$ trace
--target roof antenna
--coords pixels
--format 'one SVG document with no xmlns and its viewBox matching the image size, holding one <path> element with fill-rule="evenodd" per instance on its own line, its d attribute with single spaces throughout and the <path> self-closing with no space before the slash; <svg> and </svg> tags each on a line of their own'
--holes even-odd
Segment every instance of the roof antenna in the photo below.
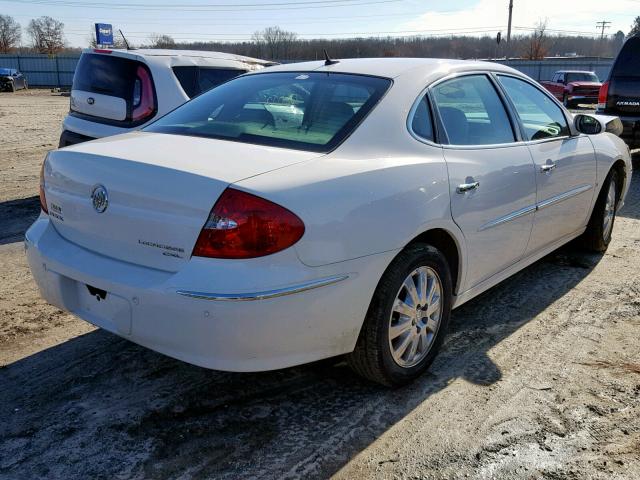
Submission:
<svg viewBox="0 0 640 480">
<path fill-rule="evenodd" d="M 326 49 L 323 49 L 325 58 L 325 62 L 324 65 L 327 66 L 333 65 L 339 63 L 339 60 L 334 60 L 330 58 L 328 54 Z"/>
<path fill-rule="evenodd" d="M 128 42 L 125 37 L 121 29 L 119 29 L 119 33 L 120 33 L 126 46 L 127 51 L 128 50 L 132 50 L 129 45 Z"/>
</svg>

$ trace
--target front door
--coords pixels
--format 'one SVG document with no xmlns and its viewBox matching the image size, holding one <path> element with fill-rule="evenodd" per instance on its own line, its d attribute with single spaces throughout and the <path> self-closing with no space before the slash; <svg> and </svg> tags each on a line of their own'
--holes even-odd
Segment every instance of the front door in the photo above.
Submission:
<svg viewBox="0 0 640 480">
<path fill-rule="evenodd" d="M 512 101 L 524 127 L 524 133 L 535 164 L 537 191 L 537 209 L 532 233 L 527 253 L 533 253 L 562 238 L 575 233 L 587 224 L 595 188 L 596 158 L 591 142 L 586 135 L 572 136 L 566 119 L 562 109 L 537 87 L 523 80 L 513 77 L 499 75 L 499 80 Z"/>
<path fill-rule="evenodd" d="M 449 174 L 452 217 L 464 234 L 467 247 L 467 273 L 463 290 L 469 289 L 520 260 L 524 253 L 530 236 L 535 208 L 536 195 L 533 163 L 527 145 L 517 142 L 513 127 L 502 100 L 490 78 L 482 74 L 460 76 L 440 83 L 430 90 L 449 144 L 443 148 Z"/>
</svg>

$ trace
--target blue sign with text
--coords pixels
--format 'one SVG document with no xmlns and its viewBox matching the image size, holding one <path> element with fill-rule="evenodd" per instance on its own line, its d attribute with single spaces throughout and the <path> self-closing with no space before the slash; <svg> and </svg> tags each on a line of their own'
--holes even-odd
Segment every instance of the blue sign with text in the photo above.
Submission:
<svg viewBox="0 0 640 480">
<path fill-rule="evenodd" d="M 95 25 L 96 39 L 96 44 L 101 45 L 107 46 L 113 45 L 113 32 L 112 25 L 110 24 L 96 23 Z"/>
</svg>

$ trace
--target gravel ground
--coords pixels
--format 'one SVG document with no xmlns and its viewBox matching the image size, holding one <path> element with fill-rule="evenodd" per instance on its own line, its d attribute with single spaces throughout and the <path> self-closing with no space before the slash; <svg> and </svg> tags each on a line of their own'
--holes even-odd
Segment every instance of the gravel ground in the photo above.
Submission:
<svg viewBox="0 0 640 480">
<path fill-rule="evenodd" d="M 409 387 L 391 391 L 363 382 L 343 365 L 320 364 L 263 374 L 231 374 L 204 370 L 148 351 L 61 312 L 40 300 L 26 265 L 21 242 L 24 230 L 38 213 L 37 178 L 43 154 L 55 145 L 69 100 L 41 91 L 0 95 L 0 389 L 0 479 L 87 479 L 321 478 L 522 479 L 640 479 L 640 181 L 634 178 L 627 204 L 615 223 L 614 240 L 605 256 L 586 254 L 566 246 L 454 312 L 450 336 L 429 373 Z"/>
</svg>

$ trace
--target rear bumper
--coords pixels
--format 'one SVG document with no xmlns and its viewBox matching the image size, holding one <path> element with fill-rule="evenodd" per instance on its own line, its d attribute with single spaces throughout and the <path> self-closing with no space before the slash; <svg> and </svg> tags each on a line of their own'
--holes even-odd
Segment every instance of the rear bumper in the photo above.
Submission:
<svg viewBox="0 0 640 480">
<path fill-rule="evenodd" d="M 298 260 L 293 248 L 271 256 L 245 261 L 192 258 L 180 272 L 165 272 L 120 261 L 91 252 L 72 243 L 60 236 L 46 216 L 42 215 L 26 233 L 25 246 L 30 267 L 43 297 L 49 302 L 91 323 L 158 352 L 204 367 L 230 371 L 262 371 L 302 364 L 352 351 L 377 282 L 395 252 L 390 252 L 323 267 L 307 267 Z M 91 294 L 87 286 L 106 292 L 106 297 L 99 300 L 95 293 Z M 265 292 L 285 294 L 262 296 Z"/>
<path fill-rule="evenodd" d="M 617 113 L 603 111 L 598 111 L 595 113 L 600 113 L 606 115 L 611 115 L 619 117 L 623 126 L 623 132 L 620 136 L 631 149 L 640 148 L 640 116 L 624 116 Z"/>
<path fill-rule="evenodd" d="M 83 135 L 67 130 L 63 130 L 63 131 L 60 137 L 58 148 L 62 148 L 68 146 L 77 144 L 96 139 L 93 137 Z"/>
</svg>

